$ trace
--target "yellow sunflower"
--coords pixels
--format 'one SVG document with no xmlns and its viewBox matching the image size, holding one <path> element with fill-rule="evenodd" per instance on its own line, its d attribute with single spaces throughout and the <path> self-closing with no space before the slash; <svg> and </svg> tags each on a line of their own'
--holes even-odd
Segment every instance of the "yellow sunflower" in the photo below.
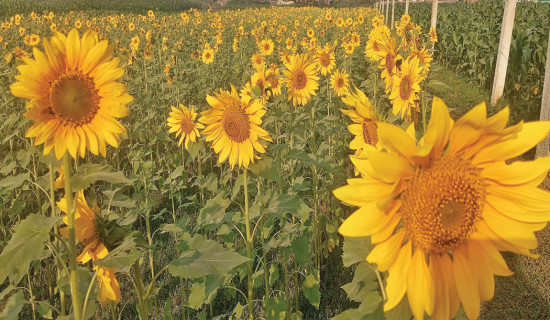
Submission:
<svg viewBox="0 0 550 320">
<path fill-rule="evenodd" d="M 279 69 L 277 65 L 273 65 L 267 70 L 266 77 L 266 81 L 269 82 L 270 86 L 269 90 L 267 92 L 269 96 L 277 96 L 281 94 L 281 82 L 279 78 L 279 73 L 280 75 Z"/>
<path fill-rule="evenodd" d="M 431 66 L 432 56 L 425 47 L 422 47 L 422 49 L 413 49 L 410 54 L 409 59 L 413 57 L 417 57 L 419 61 L 418 60 L 419 66 L 423 67 L 422 68 L 422 72 L 421 76 L 425 79 L 427 78 L 427 73 L 428 73 Z"/>
<path fill-rule="evenodd" d="M 185 106 L 180 103 L 178 109 L 172 106 L 171 107 L 172 112 L 170 112 L 170 116 L 167 120 L 168 124 L 170 128 L 168 133 L 176 132 L 176 139 L 181 135 L 177 145 L 180 146 L 185 139 L 184 147 L 187 151 L 189 142 L 196 142 L 197 138 L 201 136 L 198 129 L 202 129 L 205 127 L 201 124 L 195 122 L 197 115 L 193 107 L 190 111 L 189 108 Z"/>
<path fill-rule="evenodd" d="M 437 33 L 435 28 L 433 27 L 431 27 L 429 33 L 430 37 L 430 41 L 433 43 L 438 42 Z"/>
<path fill-rule="evenodd" d="M 119 58 L 112 59 L 113 49 L 106 40 L 99 42 L 96 33 L 89 30 L 80 38 L 77 30 L 73 28 L 67 37 L 58 32 L 51 39 L 44 39 L 45 54 L 38 50 L 34 49 L 34 59 L 24 58 L 25 64 L 18 67 L 20 74 L 16 76 L 16 82 L 9 87 L 14 96 L 29 99 L 24 116 L 32 120 L 33 124 L 26 133 L 26 136 L 35 138 L 34 145 L 44 144 L 44 154 L 48 154 L 53 148 L 58 159 L 67 151 L 74 158 L 78 155 L 84 159 L 86 148 L 96 155 L 100 152 L 104 157 L 106 153 L 106 143 L 114 147 L 118 147 L 119 135 L 127 133 L 125 129 L 115 118 L 127 117 L 129 111 L 126 105 L 134 99 L 126 91 L 126 85 L 118 82 L 124 73 L 124 69 L 118 67 Z"/>
<path fill-rule="evenodd" d="M 359 157 L 366 157 L 367 151 L 372 150 L 380 149 L 380 143 L 378 138 L 377 129 L 378 118 L 374 108 L 365 94 L 355 86 L 355 93 L 353 90 L 349 90 L 341 99 L 345 104 L 354 109 L 341 109 L 342 113 L 347 114 L 354 123 L 348 126 L 348 130 L 356 136 L 351 142 L 349 148 L 355 150 L 355 155 Z"/>
<path fill-rule="evenodd" d="M 113 269 L 105 267 L 99 267 L 97 278 L 100 284 L 100 302 L 102 306 L 106 306 L 107 302 L 110 300 L 116 303 L 120 302 L 121 298 L 120 286 Z"/>
<path fill-rule="evenodd" d="M 210 48 L 205 48 L 203 51 L 202 55 L 202 59 L 203 63 L 207 64 L 211 64 L 214 60 L 214 51 Z"/>
<path fill-rule="evenodd" d="M 410 122 L 411 118 L 411 108 L 413 108 L 416 100 L 420 99 L 417 94 L 421 91 L 419 83 L 424 79 L 421 75 L 422 69 L 418 64 L 418 57 L 414 57 L 411 59 L 407 59 L 402 62 L 399 74 L 400 75 L 394 74 L 393 85 L 391 93 L 389 97 L 393 106 L 392 110 L 394 115 L 400 114 L 400 117 L 405 119 Z"/>
<path fill-rule="evenodd" d="M 365 56 L 374 62 L 381 60 L 384 56 L 384 52 L 381 50 L 380 45 L 382 43 L 387 42 L 387 38 L 390 36 L 390 32 L 387 26 L 383 25 L 379 27 L 375 28 L 369 33 L 367 42 L 365 50 Z"/>
<path fill-rule="evenodd" d="M 285 76 L 284 82 L 286 83 L 288 90 L 288 100 L 292 100 L 294 106 L 299 105 L 306 105 L 313 95 L 317 95 L 315 91 L 318 89 L 318 83 L 319 77 L 317 76 L 315 64 L 311 62 L 309 56 L 305 54 L 297 54 L 290 57 L 290 63 L 285 63 L 286 70 L 282 70 Z"/>
<path fill-rule="evenodd" d="M 266 81 L 266 74 L 265 65 L 264 67 L 263 65 L 258 68 L 257 68 L 255 73 L 251 76 L 251 86 L 259 88 L 261 97 L 260 102 L 263 106 L 267 101 L 267 97 L 266 90 L 271 85 L 270 82 Z"/>
<path fill-rule="evenodd" d="M 256 53 L 252 55 L 251 60 L 252 64 L 255 69 L 258 69 L 265 65 L 265 59 L 260 53 Z"/>
<path fill-rule="evenodd" d="M 274 44 L 272 40 L 270 39 L 265 39 L 260 42 L 259 47 L 262 56 L 269 56 L 273 53 L 274 49 Z"/>
<path fill-rule="evenodd" d="M 399 304 L 406 292 L 411 309 L 416 319 L 424 319 L 425 313 L 437 319 L 448 319 L 454 317 L 461 303 L 469 319 L 479 318 L 480 301 L 490 300 L 494 294 L 494 275 L 508 276 L 512 274 L 499 251 L 507 251 L 537 257 L 529 251 L 538 247 L 534 232 L 543 229 L 550 219 L 550 193 L 536 187 L 545 179 L 550 168 L 550 157 L 528 161 L 506 162 L 527 151 L 545 138 L 550 129 L 550 122 L 520 123 L 506 129 L 510 109 L 505 108 L 492 117 L 486 118 L 486 105 L 481 103 L 455 122 L 450 118 L 448 109 L 440 99 L 435 96 L 427 132 L 418 144 L 400 128 L 390 124 L 379 123 L 378 134 L 385 151 L 369 151 L 367 159 L 351 158 L 364 177 L 347 180 L 349 184 L 334 191 L 335 196 L 343 202 L 361 207 L 344 221 L 339 230 L 342 235 L 350 237 L 371 236 L 371 242 L 377 244 L 367 257 L 368 263 L 376 263 L 380 271 L 389 271 L 386 289 L 388 299 L 383 307 L 386 312 Z"/>
<path fill-rule="evenodd" d="M 382 52 L 382 58 L 378 68 L 383 69 L 381 76 L 385 82 L 385 91 L 387 95 L 392 89 L 393 83 L 393 77 L 397 71 L 397 61 L 402 59 L 401 55 L 397 53 L 396 48 L 396 39 L 393 37 L 386 37 L 384 42 L 380 44 L 380 49 Z"/>
<path fill-rule="evenodd" d="M 335 67 L 335 56 L 333 48 L 330 45 L 326 44 L 324 48 L 318 49 L 315 57 L 316 59 L 315 61 L 317 65 L 318 71 L 324 76 L 331 73 L 333 68 Z"/>
<path fill-rule="evenodd" d="M 260 142 L 260 138 L 267 141 L 272 141 L 267 131 L 260 127 L 262 121 L 261 119 L 266 112 L 261 103 L 256 99 L 239 98 L 238 93 L 232 85 L 231 92 L 221 90 L 213 96 L 207 95 L 206 99 L 211 108 L 203 112 L 199 121 L 206 125 L 207 127 L 201 132 L 207 136 L 205 141 L 212 141 L 212 147 L 219 156 L 218 164 L 229 158 L 229 162 L 232 168 L 237 164 L 241 167 L 248 168 L 249 164 L 260 157 L 254 154 L 254 149 L 260 153 L 265 153 L 265 146 Z"/>
<path fill-rule="evenodd" d="M 330 80 L 330 84 L 337 96 L 341 97 L 342 96 L 346 93 L 349 87 L 349 75 L 344 69 L 341 73 L 339 70 L 336 70 L 334 74 L 331 76 Z"/>
</svg>

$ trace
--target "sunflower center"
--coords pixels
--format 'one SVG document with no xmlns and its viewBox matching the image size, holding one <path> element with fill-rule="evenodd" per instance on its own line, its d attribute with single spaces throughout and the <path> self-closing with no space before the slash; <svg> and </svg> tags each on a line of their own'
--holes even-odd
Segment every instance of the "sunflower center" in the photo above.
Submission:
<svg viewBox="0 0 550 320">
<path fill-rule="evenodd" d="M 344 85 L 344 79 L 340 77 L 340 78 L 337 79 L 337 83 L 336 83 L 338 88 L 342 88 Z"/>
<path fill-rule="evenodd" d="M 306 87 L 307 79 L 307 77 L 304 71 L 300 70 L 296 71 L 296 72 L 294 76 L 294 87 L 297 89 L 302 89 Z"/>
<path fill-rule="evenodd" d="M 386 56 L 386 69 L 388 73 L 390 76 L 393 75 L 393 69 L 395 65 L 395 63 L 393 55 L 390 53 L 389 52 Z"/>
<path fill-rule="evenodd" d="M 194 125 L 191 119 L 187 117 L 183 117 L 180 123 L 181 129 L 184 133 L 188 135 L 189 134 L 193 131 L 194 127 Z"/>
<path fill-rule="evenodd" d="M 320 56 L 319 61 L 322 67 L 328 67 L 330 63 L 330 58 L 328 54 L 326 53 L 322 53 Z"/>
<path fill-rule="evenodd" d="M 401 213 L 407 234 L 415 246 L 429 252 L 440 253 L 451 251 L 466 240 L 475 229 L 475 224 L 481 217 L 485 202 L 486 188 L 478 168 L 474 167 L 470 162 L 459 157 L 444 156 L 434 162 L 430 167 L 418 169 L 413 179 L 409 181 L 408 185 L 401 198 L 403 202 Z"/>
<path fill-rule="evenodd" d="M 93 119 L 99 108 L 99 99 L 98 91 L 95 87 L 92 79 L 86 75 L 77 73 L 63 76 L 52 83 L 50 87 L 49 100 L 52 112 L 66 124 L 71 124 L 77 126 L 88 123 Z"/>
<path fill-rule="evenodd" d="M 399 89 L 400 96 L 402 100 L 408 100 L 410 96 L 411 92 L 412 83 L 411 79 L 409 75 L 407 75 L 402 78 Z"/>
<path fill-rule="evenodd" d="M 373 50 L 376 51 L 380 51 L 379 46 L 378 48 L 378 44 L 376 40 L 373 40 L 372 45 Z"/>
<path fill-rule="evenodd" d="M 239 143 L 244 141 L 249 138 L 250 134 L 250 124 L 248 116 L 244 110 L 238 106 L 234 105 L 231 105 L 226 108 L 222 117 L 222 121 L 223 127 L 226 133 L 232 141 Z"/>
<path fill-rule="evenodd" d="M 362 124 L 362 130 L 364 142 L 370 145 L 375 146 L 377 146 L 376 145 L 378 141 L 377 130 L 377 126 L 375 122 L 369 119 L 365 119 L 367 120 Z"/>
<path fill-rule="evenodd" d="M 266 52 L 270 50 L 270 45 L 271 44 L 268 43 L 264 44 L 264 51 L 266 51 Z"/>
<path fill-rule="evenodd" d="M 264 80 L 260 78 L 256 81 L 255 86 L 258 87 L 259 87 L 263 95 L 264 91 Z"/>
</svg>

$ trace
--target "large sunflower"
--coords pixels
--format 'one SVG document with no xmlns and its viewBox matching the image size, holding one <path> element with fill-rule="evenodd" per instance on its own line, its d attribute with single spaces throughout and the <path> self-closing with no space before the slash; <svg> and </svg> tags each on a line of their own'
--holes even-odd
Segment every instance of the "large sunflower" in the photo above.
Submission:
<svg viewBox="0 0 550 320">
<path fill-rule="evenodd" d="M 89 29 L 80 39 L 77 29 L 72 29 L 67 36 L 56 32 L 54 36 L 43 41 L 45 53 L 33 48 L 34 59 L 24 58 L 25 64 L 18 67 L 20 74 L 15 77 L 17 81 L 9 87 L 14 96 L 28 99 L 26 117 L 32 120 L 33 124 L 26 133 L 26 136 L 35 138 L 34 145 L 44 144 L 44 154 L 48 154 L 53 148 L 59 160 L 67 150 L 74 159 L 79 155 L 84 159 L 86 148 L 96 155 L 100 152 L 104 157 L 106 153 L 106 143 L 114 147 L 118 147 L 119 135 L 126 132 L 124 127 L 115 119 L 127 116 L 129 111 L 126 105 L 134 99 L 127 92 L 126 85 L 118 82 L 124 73 L 124 69 L 118 67 L 119 58 L 112 59 L 113 47 L 105 40 L 98 42 L 97 34 Z"/>
<path fill-rule="evenodd" d="M 389 98 L 392 102 L 394 115 L 400 114 L 400 117 L 410 121 L 411 119 L 411 110 L 414 106 L 415 100 L 419 100 L 417 95 L 420 91 L 420 81 L 424 79 L 421 75 L 422 69 L 418 64 L 419 60 L 416 56 L 411 59 L 407 59 L 402 62 L 399 74 L 400 75 L 394 74 L 393 85 Z"/>
<path fill-rule="evenodd" d="M 166 120 L 170 128 L 169 133 L 176 132 L 176 138 L 181 136 L 178 142 L 179 147 L 185 139 L 185 149 L 188 150 L 189 141 L 196 143 L 197 137 L 201 137 L 198 129 L 202 129 L 205 127 L 201 124 L 195 122 L 197 114 L 192 107 L 190 111 L 188 107 L 181 104 L 179 104 L 179 109 L 172 106 L 171 107 L 172 112 L 170 112 L 170 117 Z"/>
<path fill-rule="evenodd" d="M 221 90 L 213 96 L 207 95 L 206 99 L 211 109 L 202 112 L 202 117 L 198 120 L 207 126 L 202 133 L 207 135 L 206 141 L 212 141 L 212 147 L 215 152 L 219 154 L 219 164 L 229 157 L 229 162 L 232 168 L 238 163 L 239 167 L 243 167 L 248 168 L 249 164 L 260 157 L 254 154 L 254 150 L 265 154 L 265 146 L 260 142 L 259 138 L 268 141 L 272 141 L 267 131 L 261 128 L 262 118 L 266 111 L 263 106 L 257 99 L 239 98 L 238 93 L 232 85 L 231 92 Z"/>
<path fill-rule="evenodd" d="M 366 157 L 367 151 L 372 150 L 380 149 L 380 144 L 377 132 L 378 117 L 373 106 L 366 95 L 359 89 L 355 86 L 355 92 L 350 89 L 342 99 L 345 104 L 354 109 L 341 109 L 342 113 L 347 114 L 354 123 L 348 126 L 348 130 L 356 136 L 351 142 L 349 148 L 355 150 L 355 155 L 361 157 Z"/>
<path fill-rule="evenodd" d="M 317 67 L 319 72 L 324 76 L 331 73 L 333 68 L 335 67 L 335 57 L 334 50 L 331 45 L 326 44 L 324 48 L 318 48 L 316 55 L 316 61 Z"/>
<path fill-rule="evenodd" d="M 307 54 L 295 54 L 290 59 L 290 63 L 285 63 L 286 70 L 282 70 L 286 78 L 283 80 L 286 84 L 288 88 L 288 99 L 292 101 L 294 106 L 299 105 L 306 105 L 313 95 L 316 95 L 315 91 L 318 89 L 318 82 L 319 78 L 317 75 L 315 65 L 311 60 Z"/>
<path fill-rule="evenodd" d="M 535 257 L 529 250 L 537 248 L 537 241 L 533 233 L 545 227 L 550 218 L 550 193 L 537 188 L 546 176 L 550 167 L 550 157 L 508 164 L 506 161 L 522 154 L 544 139 L 550 130 L 550 122 L 521 123 L 505 129 L 509 114 L 508 107 L 487 119 L 485 103 L 477 106 L 455 122 L 450 118 L 448 109 L 440 99 L 435 96 L 432 108 L 432 115 L 425 135 L 418 144 L 400 128 L 386 123 L 378 123 L 378 135 L 385 151 L 369 151 L 367 159 L 351 158 L 364 177 L 348 180 L 349 184 L 334 191 L 335 196 L 344 202 L 361 207 L 344 221 L 339 230 L 342 235 L 352 237 L 371 236 L 371 242 L 377 244 L 367 257 L 368 262 L 377 264 L 379 271 L 389 271 L 386 289 L 388 298 L 383 309 L 388 311 L 399 304 L 406 292 L 411 309 L 416 319 L 424 319 L 425 312 L 437 319 L 449 319 L 455 315 L 461 303 L 468 318 L 475 319 L 479 317 L 480 301 L 489 300 L 494 296 L 494 275 L 508 276 L 512 274 L 499 251 L 509 251 Z"/>
</svg>

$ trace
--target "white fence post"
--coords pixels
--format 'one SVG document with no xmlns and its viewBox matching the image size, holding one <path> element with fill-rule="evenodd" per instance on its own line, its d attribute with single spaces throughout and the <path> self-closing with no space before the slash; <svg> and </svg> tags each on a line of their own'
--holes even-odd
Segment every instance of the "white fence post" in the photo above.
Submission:
<svg viewBox="0 0 550 320">
<path fill-rule="evenodd" d="M 547 53 L 546 60 L 545 73 L 543 86 L 542 97 L 540 121 L 546 121 L 550 120 L 550 31 L 549 33 L 549 37 Z M 536 158 L 541 157 L 548 156 L 549 152 L 550 144 L 550 136 L 547 136 L 544 141 L 543 141 L 537 145 L 536 154 Z"/>
<path fill-rule="evenodd" d="M 405 14 L 408 14 L 409 4 L 409 0 L 405 0 Z"/>
<path fill-rule="evenodd" d="M 501 30 L 499 45 L 497 56 L 495 72 L 491 97 L 491 105 L 496 105 L 497 101 L 502 97 L 505 83 L 510 48 L 516 8 L 516 0 L 507 0 L 504 7 L 503 20 Z"/>
<path fill-rule="evenodd" d="M 389 20 L 389 18 L 388 20 L 389 10 L 389 1 L 391 0 L 386 0 L 385 15 L 385 22 L 387 26 Z"/>
<path fill-rule="evenodd" d="M 432 0 L 432 6 L 431 23 L 431 27 L 436 28 L 437 20 L 437 16 L 438 0 Z"/>
<path fill-rule="evenodd" d="M 395 29 L 394 28 L 395 11 L 395 0 L 392 0 L 392 13 L 391 26 L 391 30 Z"/>
</svg>

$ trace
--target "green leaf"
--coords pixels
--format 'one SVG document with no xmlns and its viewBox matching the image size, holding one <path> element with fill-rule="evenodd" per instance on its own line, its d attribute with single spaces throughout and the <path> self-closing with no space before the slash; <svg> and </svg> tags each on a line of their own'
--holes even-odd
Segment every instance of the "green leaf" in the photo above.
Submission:
<svg viewBox="0 0 550 320">
<path fill-rule="evenodd" d="M 168 297 L 164 305 L 163 310 L 163 319 L 169 320 L 173 320 L 174 319 L 170 313 L 170 312 L 172 308 L 172 302 L 173 298 L 172 297 Z"/>
<path fill-rule="evenodd" d="M 187 160 L 188 164 L 189 162 L 190 161 L 194 161 L 195 159 L 198 155 L 200 150 L 203 148 L 204 144 L 201 139 L 199 141 L 195 143 L 191 142 L 188 145 L 188 151 L 190 155 L 190 159 Z"/>
<path fill-rule="evenodd" d="M 208 275 L 224 275 L 236 267 L 250 260 L 250 259 L 232 251 L 226 249 L 215 241 L 207 239 L 201 235 L 196 236 L 182 240 L 187 242 L 187 250 L 182 252 L 180 258 L 170 262 L 168 270 L 174 276 L 186 278 L 199 278 Z"/>
<path fill-rule="evenodd" d="M 0 319 L 7 320 L 19 320 L 18 314 L 22 311 L 23 305 L 27 302 L 24 297 L 24 293 L 22 291 L 18 291 L 18 292 L 10 297 L 7 302 L 3 310 L 0 314 Z"/>
<path fill-rule="evenodd" d="M 8 276 L 9 276 L 12 283 L 18 283 L 23 275 L 27 273 L 29 266 L 32 261 L 44 258 L 44 243 L 49 240 L 49 232 L 55 223 L 59 221 L 60 217 L 48 217 L 37 214 L 32 214 L 22 221 L 16 226 L 15 231 L 11 239 L 0 255 L 0 283 L 3 283 Z"/>
<path fill-rule="evenodd" d="M 231 315 L 231 319 L 241 319 L 242 317 L 243 310 L 245 309 L 245 306 L 241 305 L 239 301 L 233 310 Z"/>
<path fill-rule="evenodd" d="M 112 167 L 108 165 L 94 164 L 84 164 L 79 167 L 79 172 L 75 173 L 71 178 L 72 187 L 73 191 L 75 191 L 88 188 L 91 184 L 97 181 L 104 181 L 113 184 L 124 184 L 126 185 L 132 183 L 132 181 L 125 177 L 122 172 L 117 172 L 113 171 Z"/>
<path fill-rule="evenodd" d="M 443 82 L 438 80 L 432 79 L 426 85 L 427 88 L 429 88 L 433 89 L 437 91 L 448 91 L 452 90 L 452 88 Z"/>
<path fill-rule="evenodd" d="M 413 316 L 408 303 L 408 299 L 404 297 L 401 301 L 401 302 L 397 304 L 398 305 L 388 311 L 384 314 L 386 320 L 409 320 L 414 317 Z"/>
<path fill-rule="evenodd" d="M 317 270 L 313 270 L 313 273 L 309 273 L 306 277 L 302 285 L 302 289 L 305 296 L 309 301 L 315 308 L 319 309 L 320 300 L 321 296 L 319 288 L 320 288 L 319 283 L 319 276 Z"/>
<path fill-rule="evenodd" d="M 344 237 L 343 252 L 343 262 L 345 267 L 348 267 L 354 264 L 359 262 L 366 261 L 366 258 L 371 249 L 370 237 Z"/>
<path fill-rule="evenodd" d="M 309 240 L 307 236 L 303 235 L 300 236 L 295 238 L 292 243 L 291 245 L 291 249 L 294 254 L 295 258 L 299 264 L 300 266 L 305 267 L 306 265 L 310 260 Z"/>
<path fill-rule="evenodd" d="M 360 263 L 355 271 L 353 281 L 341 287 L 343 288 L 346 292 L 350 300 L 358 302 L 362 302 L 367 294 L 371 291 L 378 288 L 376 272 L 365 262 Z"/>
<path fill-rule="evenodd" d="M 226 198 L 226 194 L 222 192 L 218 194 L 215 198 L 208 200 L 204 208 L 201 209 L 198 217 L 197 222 L 196 228 L 204 227 L 206 226 L 213 225 L 216 227 L 227 221 L 230 217 L 226 214 L 226 210 L 232 202 Z"/>
<path fill-rule="evenodd" d="M 187 305 L 191 308 L 197 310 L 201 307 L 205 299 L 205 285 L 202 283 L 198 282 L 194 282 L 191 288 L 191 292 L 188 299 Z"/>
<path fill-rule="evenodd" d="M 286 306 L 287 302 L 283 296 L 279 296 L 275 297 L 268 298 L 264 297 L 266 316 L 267 320 L 284 320 L 286 317 Z"/>
<path fill-rule="evenodd" d="M 368 320 L 372 318 L 368 316 L 378 310 L 382 302 L 382 298 L 380 296 L 377 292 L 370 292 L 364 299 L 357 309 L 349 309 L 337 316 L 332 318 L 332 320 Z M 380 319 L 380 317 L 374 317 L 371 319 Z"/>
<path fill-rule="evenodd" d="M 52 309 L 48 302 L 44 301 L 36 301 L 38 304 L 37 310 L 40 316 L 41 317 L 47 319 L 53 319 L 52 310 Z"/>
<path fill-rule="evenodd" d="M 300 209 L 301 201 L 298 196 L 294 195 L 280 194 L 274 198 L 269 201 L 269 206 L 265 209 L 267 210 L 266 215 L 272 215 L 281 216 L 286 213 L 294 214 Z"/>
<path fill-rule="evenodd" d="M 0 189 L 4 189 L 4 191 L 9 191 L 13 190 L 22 186 L 25 181 L 30 181 L 30 174 L 31 173 L 27 172 L 26 173 L 22 173 L 15 176 L 9 176 L 1 180 L 0 181 Z"/>
<path fill-rule="evenodd" d="M 112 251 L 104 258 L 100 260 L 94 261 L 94 265 L 111 268 L 113 269 L 115 273 L 121 272 L 124 273 L 128 273 L 131 267 L 135 262 L 142 254 L 136 249 L 136 243 L 132 233 L 125 238 L 124 242 Z"/>
<path fill-rule="evenodd" d="M 255 163 L 250 164 L 249 169 L 257 175 L 263 178 L 273 181 L 278 182 L 279 180 L 279 174 L 277 166 L 273 167 L 274 162 L 273 159 L 267 156 L 263 155 L 261 159 L 256 161 Z"/>
</svg>

